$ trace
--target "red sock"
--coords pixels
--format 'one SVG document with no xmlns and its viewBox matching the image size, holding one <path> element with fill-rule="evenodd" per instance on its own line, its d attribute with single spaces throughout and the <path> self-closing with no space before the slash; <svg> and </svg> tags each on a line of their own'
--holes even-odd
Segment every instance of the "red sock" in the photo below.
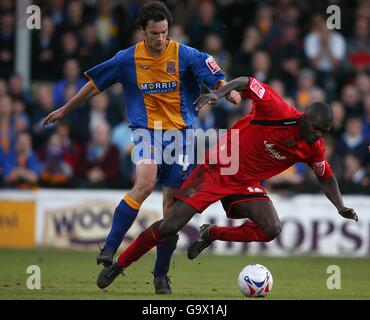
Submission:
<svg viewBox="0 0 370 320">
<path fill-rule="evenodd" d="M 136 261 L 148 251 L 165 239 L 161 238 L 159 234 L 159 226 L 160 222 L 158 221 L 152 225 L 144 231 L 127 247 L 125 251 L 121 253 L 117 260 L 118 265 L 123 268 L 127 267 Z"/>
<path fill-rule="evenodd" d="M 271 240 L 265 232 L 260 226 L 255 223 L 251 221 L 248 221 L 243 224 L 239 226 L 233 227 L 221 227 L 215 226 L 210 228 L 209 232 L 211 239 L 216 240 L 228 241 L 241 242 L 250 242 L 254 241 L 259 242 L 266 242 Z"/>
</svg>

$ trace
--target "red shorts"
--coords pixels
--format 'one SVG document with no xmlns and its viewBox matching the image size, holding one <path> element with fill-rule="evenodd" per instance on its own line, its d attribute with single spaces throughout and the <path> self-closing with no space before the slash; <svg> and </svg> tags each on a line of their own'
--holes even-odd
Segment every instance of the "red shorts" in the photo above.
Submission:
<svg viewBox="0 0 370 320">
<path fill-rule="evenodd" d="M 197 166 L 188 178 L 184 181 L 175 197 L 175 198 L 188 204 L 200 213 L 204 211 L 208 206 L 217 201 L 221 200 L 228 217 L 237 218 L 242 218 L 231 214 L 231 210 L 234 205 L 238 203 L 254 200 L 265 200 L 270 201 L 265 190 L 261 187 L 259 182 L 253 182 L 243 183 L 236 181 L 234 176 L 228 175 L 221 175 L 218 167 L 214 165 L 203 164 Z"/>
</svg>

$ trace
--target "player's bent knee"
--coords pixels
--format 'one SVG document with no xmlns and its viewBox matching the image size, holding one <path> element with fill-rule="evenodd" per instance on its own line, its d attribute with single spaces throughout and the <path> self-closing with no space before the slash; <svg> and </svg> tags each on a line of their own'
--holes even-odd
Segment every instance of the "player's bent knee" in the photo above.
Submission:
<svg viewBox="0 0 370 320">
<path fill-rule="evenodd" d="M 280 222 L 276 222 L 278 223 L 271 224 L 265 227 L 265 231 L 268 236 L 270 240 L 270 241 L 278 237 L 281 232 L 282 228 L 282 226 Z"/>
<path fill-rule="evenodd" d="M 160 226 L 159 228 L 159 232 L 161 237 L 165 237 L 165 238 L 176 235 L 176 234 L 178 231 L 178 229 L 176 225 L 170 224 L 165 221 L 163 221 Z"/>
<path fill-rule="evenodd" d="M 141 181 L 136 183 L 134 187 L 134 188 L 144 196 L 145 195 L 150 195 L 153 190 L 155 186 L 155 181 L 150 181 L 151 180 L 147 181 Z"/>
</svg>

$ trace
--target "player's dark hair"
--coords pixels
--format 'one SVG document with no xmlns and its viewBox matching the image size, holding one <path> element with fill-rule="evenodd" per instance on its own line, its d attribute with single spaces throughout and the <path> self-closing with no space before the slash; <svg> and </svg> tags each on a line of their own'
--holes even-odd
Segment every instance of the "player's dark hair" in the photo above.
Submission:
<svg viewBox="0 0 370 320">
<path fill-rule="evenodd" d="M 135 22 L 136 27 L 140 29 L 145 29 L 147 25 L 148 21 L 152 20 L 155 22 L 166 20 L 168 21 L 168 25 L 171 25 L 172 21 L 172 14 L 164 3 L 159 1 L 155 1 L 148 4 L 142 7 L 137 18 Z"/>
<path fill-rule="evenodd" d="M 310 113 L 313 114 L 321 119 L 321 121 L 325 122 L 326 123 L 332 123 L 333 119 L 333 113 L 331 108 L 328 104 L 321 102 L 316 102 L 307 107 L 306 113 Z"/>
</svg>

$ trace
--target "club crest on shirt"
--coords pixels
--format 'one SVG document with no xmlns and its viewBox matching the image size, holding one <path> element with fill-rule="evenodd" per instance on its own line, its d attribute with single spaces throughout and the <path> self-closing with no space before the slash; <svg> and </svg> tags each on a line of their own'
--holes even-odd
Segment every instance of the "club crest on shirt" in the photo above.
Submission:
<svg viewBox="0 0 370 320">
<path fill-rule="evenodd" d="M 325 172 L 325 161 L 319 161 L 321 162 L 317 162 L 313 163 L 313 169 L 314 173 L 318 176 L 323 176 Z"/>
<path fill-rule="evenodd" d="M 167 62 L 166 71 L 167 73 L 172 74 L 176 73 L 176 61 L 172 60 L 170 60 Z"/>
</svg>

